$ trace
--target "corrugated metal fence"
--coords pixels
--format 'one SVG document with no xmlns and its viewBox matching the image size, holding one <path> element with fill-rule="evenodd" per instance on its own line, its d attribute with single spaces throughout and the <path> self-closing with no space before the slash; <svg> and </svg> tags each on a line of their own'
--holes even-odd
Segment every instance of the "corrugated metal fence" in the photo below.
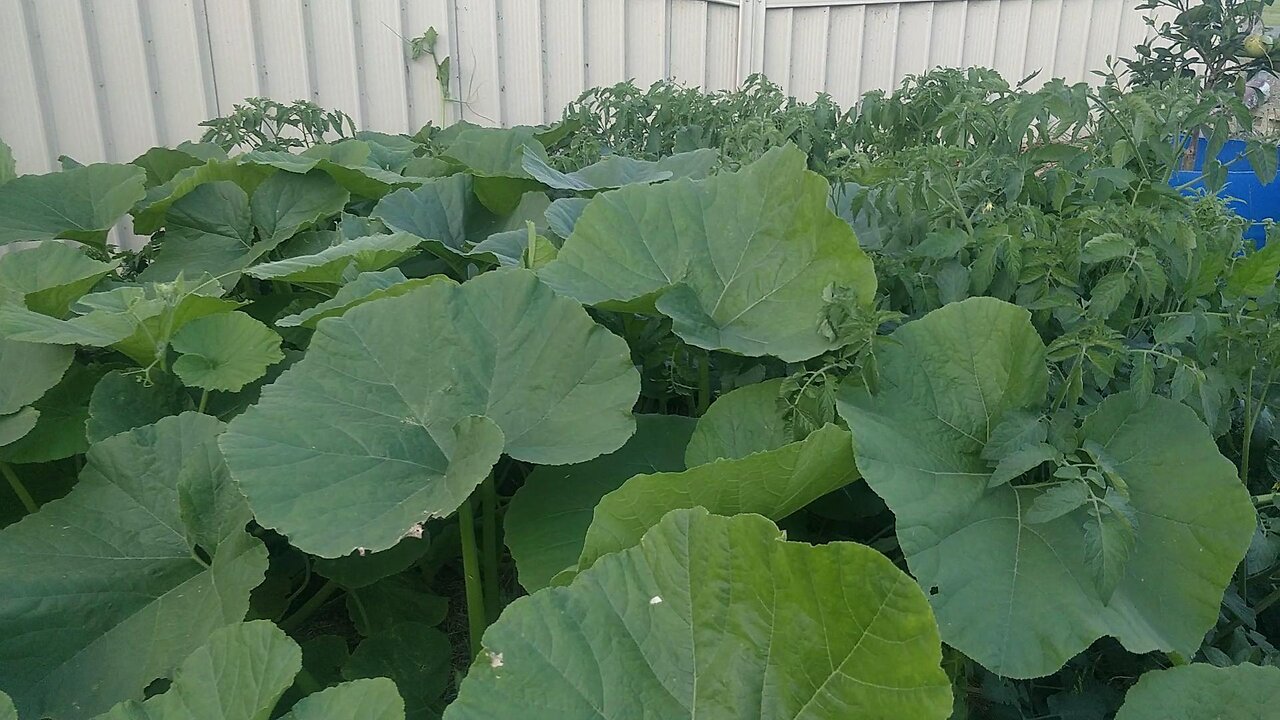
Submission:
<svg viewBox="0 0 1280 720">
<path fill-rule="evenodd" d="M 199 121 L 230 112 L 234 103 L 256 94 L 286 101 L 303 98 L 348 112 L 362 128 L 398 132 L 461 118 L 484 123 L 518 124 L 551 121 L 585 88 L 633 78 L 642 85 L 664 77 L 711 89 L 734 87 L 751 72 L 762 71 L 800 98 L 827 91 L 846 106 L 868 89 L 894 87 L 904 75 L 939 65 L 990 65 L 1015 80 L 1039 68 L 1044 76 L 1083 80 L 1110 55 L 1126 54 L 1146 31 L 1130 0 L 25 0 L 0 0 L 0 136 L 13 147 L 22 172 L 46 172 L 63 153 L 82 161 L 128 161 L 149 147 L 194 138 Z M 410 59 L 407 41 L 430 27 L 439 30 L 438 54 L 451 57 L 450 99 L 445 99 L 430 58 Z"/>
</svg>

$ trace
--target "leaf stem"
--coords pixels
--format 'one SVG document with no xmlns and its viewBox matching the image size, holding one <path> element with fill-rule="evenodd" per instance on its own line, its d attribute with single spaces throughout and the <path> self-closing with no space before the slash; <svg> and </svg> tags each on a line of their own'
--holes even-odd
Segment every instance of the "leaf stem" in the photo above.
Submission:
<svg viewBox="0 0 1280 720">
<path fill-rule="evenodd" d="M 326 581 L 298 610 L 279 623 L 280 628 L 287 633 L 294 632 L 317 611 L 325 605 L 334 593 L 340 589 L 338 585 L 332 581 Z"/>
<path fill-rule="evenodd" d="M 700 357 L 699 370 L 699 382 L 697 402 L 697 416 L 701 416 L 705 414 L 711 402 L 710 371 L 710 351 L 708 351 Z"/>
<path fill-rule="evenodd" d="M 38 511 L 39 507 L 12 468 L 8 463 L 0 462 L 0 474 L 4 475 L 14 493 L 22 503 L 28 513 L 34 513 Z"/>
<path fill-rule="evenodd" d="M 209 391 L 205 388 L 202 392 L 197 411 L 200 413 L 205 413 L 206 408 L 209 395 Z"/>
<path fill-rule="evenodd" d="M 1252 437 L 1254 429 L 1254 424 L 1256 417 L 1253 411 L 1253 397 L 1254 369 L 1250 367 L 1245 386 L 1245 424 L 1243 434 L 1241 452 L 1241 460 L 1239 475 L 1241 482 L 1247 484 L 1249 475 Z"/>
<path fill-rule="evenodd" d="M 475 525 L 471 498 L 467 498 L 459 509 L 458 515 L 463 565 L 471 652 L 473 657 L 479 654 L 481 647 L 481 639 L 486 627 L 486 608 L 475 534 Z"/>
<path fill-rule="evenodd" d="M 497 540 L 497 506 L 498 502 L 495 479 L 492 471 L 481 484 L 480 489 L 482 524 L 481 532 L 483 557 L 483 571 L 485 595 L 486 621 L 490 623 L 495 621 L 500 613 L 499 576 L 499 567 L 500 553 Z"/>
</svg>

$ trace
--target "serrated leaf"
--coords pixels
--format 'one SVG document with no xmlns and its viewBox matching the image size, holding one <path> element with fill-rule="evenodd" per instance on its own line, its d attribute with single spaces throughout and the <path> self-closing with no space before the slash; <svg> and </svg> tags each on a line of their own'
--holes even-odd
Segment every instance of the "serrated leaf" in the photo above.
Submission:
<svg viewBox="0 0 1280 720">
<path fill-rule="evenodd" d="M 1277 275 L 1280 271 L 1280 243 L 1269 243 L 1262 248 L 1252 252 L 1242 258 L 1235 261 L 1227 277 L 1226 289 L 1229 294 L 1248 297 L 1258 297 L 1265 294 L 1275 286 Z"/>
<path fill-rule="evenodd" d="M 1008 410 L 1044 407 L 1048 386 L 1043 345 L 1026 311 L 990 298 L 974 298 L 933 312 L 899 328 L 879 354 L 884 389 L 876 395 L 850 391 L 841 395 L 840 411 L 852 430 L 861 475 L 895 514 L 898 540 L 911 570 L 931 595 L 945 642 L 1006 678 L 1037 677 L 1053 672 L 1100 637 L 1112 635 L 1132 652 L 1173 651 L 1191 654 L 1217 619 L 1222 593 L 1249 544 L 1255 514 L 1231 462 L 1220 455 L 1212 436 L 1190 408 L 1163 398 L 1124 393 L 1105 398 L 1079 429 L 1057 430 L 1072 452 L 1079 443 L 1064 436 L 1077 433 L 1101 446 L 1127 484 L 1138 523 L 1134 550 L 1110 603 L 1103 603 L 1086 564 L 1084 534 L 1079 522 L 1070 516 L 1031 526 L 1023 516 L 1040 490 L 1007 485 L 987 489 L 990 473 L 981 455 L 983 438 Z M 1055 622 L 1043 622 L 1044 607 L 1054 607 Z"/>
<path fill-rule="evenodd" d="M 86 437 L 91 444 L 116 434 L 154 423 L 165 417 L 193 409 L 190 398 L 179 384 L 169 376 L 159 374 L 150 384 L 142 374 L 111 371 L 100 379 L 89 398 Z"/>
<path fill-rule="evenodd" d="M 755 453 L 777 449 L 793 441 L 794 437 L 787 427 L 782 411 L 782 380 L 772 380 L 736 389 L 716 399 L 698 421 L 685 453 L 685 463 L 689 468 L 711 462 L 717 459 L 739 459 Z"/>
<path fill-rule="evenodd" d="M 1195 664 L 1146 672 L 1128 692 L 1115 720 L 1270 720 L 1280 704 L 1280 668 L 1247 664 L 1224 668 L 1217 668 L 1207 664 Z"/>
<path fill-rule="evenodd" d="M 616 155 L 609 155 L 592 164 L 570 173 L 564 173 L 550 166 L 544 158 L 536 154 L 526 153 L 522 159 L 522 166 L 529 175 L 550 188 L 586 192 L 617 188 L 633 184 L 649 184 L 681 177 L 700 179 L 706 177 L 719 159 L 719 154 L 715 149 L 703 149 L 666 156 L 656 161 L 638 160 Z"/>
<path fill-rule="evenodd" d="M 1035 498 L 1024 516 L 1027 524 L 1037 524 L 1051 521 L 1070 513 L 1084 505 L 1091 496 L 1089 488 L 1084 482 L 1067 482 L 1053 485 Z"/>
<path fill-rule="evenodd" d="M 89 449 L 80 481 L 67 497 L 45 504 L 39 511 L 0 531 L 0 655 L 24 662 L 0 664 L 0 680 L 25 717 L 90 716 L 126 699 L 141 699 L 144 688 L 155 678 L 165 675 L 216 629 L 245 617 L 250 589 L 260 583 L 268 561 L 262 543 L 239 530 L 221 540 L 209 566 L 195 557 L 180 515 L 178 484 L 183 471 L 215 438 L 224 425 L 209 416 L 189 413 L 101 441 Z"/>
<path fill-rule="evenodd" d="M 771 522 L 757 516 L 719 517 L 697 509 L 671 512 L 632 548 L 603 558 L 566 587 L 548 588 L 514 602 L 485 633 L 481 652 L 444 717 L 449 720 L 519 717 L 536 720 L 588 717 L 612 719 L 635 718 L 751 717 L 767 720 L 817 716 L 872 720 L 949 718 L 952 708 L 949 680 L 940 667 L 940 644 L 922 591 L 882 555 L 858 544 L 839 542 L 819 546 L 788 542 Z"/>
<path fill-rule="evenodd" d="M 1128 564 L 1133 554 L 1136 541 L 1136 532 L 1131 520 L 1122 513 L 1113 510 L 1100 502 L 1092 502 L 1088 508 L 1089 512 L 1084 524 L 1085 560 L 1101 598 L 1109 603 L 1125 573 Z"/>
<path fill-rule="evenodd" d="M 966 247 L 970 241 L 970 235 L 961 228 L 948 228 L 929 232 L 923 240 L 913 248 L 912 252 L 927 258 L 938 259 L 953 257 Z"/>
<path fill-rule="evenodd" d="M 520 585 L 531 593 L 548 586 L 556 575 L 567 568 L 576 568 L 595 508 L 602 498 L 635 475 L 685 470 L 686 449 L 695 428 L 694 419 L 667 415 L 636 415 L 636 432 L 622 447 L 613 452 L 579 464 L 558 467 L 544 466 L 535 468 L 511 500 L 504 521 L 505 542 L 516 562 Z"/>
<path fill-rule="evenodd" d="M 201 185 L 172 204 L 167 213 L 165 232 L 150 262 L 139 276 L 140 281 L 173 281 L 180 275 L 190 276 L 207 273 L 219 279 L 224 288 L 233 288 L 240 276 L 239 272 L 277 246 L 279 241 L 256 241 L 250 213 L 249 196 L 237 184 L 227 181 L 218 181 Z"/>
<path fill-rule="evenodd" d="M 527 271 L 498 269 L 460 285 L 434 283 L 403 296 L 366 304 L 320 323 L 305 357 L 264 390 L 260 402 L 235 419 L 221 443 L 227 460 L 262 525 L 280 530 L 300 549 L 324 557 L 340 557 L 362 546 L 372 552 L 390 547 L 419 522 L 453 512 L 487 474 L 501 453 L 540 465 L 580 462 L 620 447 L 635 429 L 630 412 L 640 386 L 626 343 L 594 323 L 577 303 L 557 296 Z"/>
<path fill-rule="evenodd" d="M 558 292 L 591 305 L 653 307 L 673 320 L 673 331 L 691 345 L 752 356 L 771 355 L 787 361 L 805 360 L 836 346 L 836 342 L 819 334 L 816 319 L 823 307 L 822 290 L 832 284 L 852 288 L 860 302 L 871 302 L 876 282 L 869 258 L 861 251 L 850 227 L 827 209 L 828 185 L 821 177 L 807 170 L 804 155 L 793 146 L 775 148 L 744 169 L 699 181 L 677 180 L 655 185 L 637 185 L 599 194 L 591 200 L 556 258 L 539 273 Z"/>
<path fill-rule="evenodd" d="M 0 185 L 0 246 L 11 242 L 66 238 L 97 245 L 104 245 L 107 231 L 138 201 L 144 197 L 145 172 L 140 168 L 130 165 L 95 164 L 74 169 L 42 175 L 23 175 Z"/>
<path fill-rule="evenodd" d="M 1014 453 L 1047 441 L 1048 427 L 1044 418 L 1040 414 L 1018 410 L 1009 411 L 992 429 L 981 453 L 982 458 L 990 462 L 998 462 Z"/>
<path fill-rule="evenodd" d="M 987 486 L 993 488 L 1007 484 L 1018 477 L 1038 467 L 1043 463 L 1052 461 L 1062 456 L 1057 447 L 1041 442 L 1017 450 L 999 460 L 996 464 Z"/>
<path fill-rule="evenodd" d="M 1164 320 L 1155 327 L 1153 334 L 1155 342 L 1159 344 L 1171 344 L 1183 342 L 1191 335 L 1195 328 L 1195 317 L 1189 314 L 1178 314 Z"/>
<path fill-rule="evenodd" d="M 280 336 L 260 322 L 243 313 L 231 312 L 202 317 L 186 324 L 172 339 L 171 347 L 180 356 L 173 362 L 172 371 L 188 386 L 206 390 L 235 392 L 264 375 L 268 367 L 284 359 Z"/>
<path fill-rule="evenodd" d="M 1088 304 L 1088 312 L 1090 316 L 1104 319 L 1109 317 L 1119 306 L 1129 292 L 1131 285 L 1131 280 L 1128 275 L 1120 271 L 1116 271 L 1105 276 L 1098 281 L 1092 289 Z"/>
<path fill-rule="evenodd" d="M 1080 262 L 1087 264 L 1095 264 L 1127 256 L 1133 251 L 1133 243 L 1123 236 L 1117 233 L 1104 233 L 1086 241 L 1080 251 Z"/>
</svg>

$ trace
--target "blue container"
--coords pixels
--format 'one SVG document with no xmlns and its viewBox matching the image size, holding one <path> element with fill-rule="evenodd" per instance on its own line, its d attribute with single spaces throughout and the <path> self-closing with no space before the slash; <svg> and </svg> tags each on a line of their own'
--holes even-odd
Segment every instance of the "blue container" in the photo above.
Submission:
<svg viewBox="0 0 1280 720">
<path fill-rule="evenodd" d="M 1227 200 L 1228 206 L 1238 214 L 1251 222 L 1244 234 L 1245 238 L 1253 240 L 1256 246 L 1261 247 L 1266 239 L 1264 220 L 1280 221 L 1280 175 L 1268 185 L 1261 184 L 1248 160 L 1244 157 L 1245 142 L 1241 140 L 1227 140 L 1217 159 L 1227 168 L 1227 177 L 1219 195 Z M 1200 177 L 1206 152 L 1207 140 L 1201 137 L 1198 141 L 1197 157 L 1193 170 L 1180 170 L 1173 173 L 1169 183 L 1176 188 L 1186 185 Z M 1183 189 L 1183 194 L 1202 194 L 1206 192 L 1203 182 L 1197 181 Z"/>
</svg>

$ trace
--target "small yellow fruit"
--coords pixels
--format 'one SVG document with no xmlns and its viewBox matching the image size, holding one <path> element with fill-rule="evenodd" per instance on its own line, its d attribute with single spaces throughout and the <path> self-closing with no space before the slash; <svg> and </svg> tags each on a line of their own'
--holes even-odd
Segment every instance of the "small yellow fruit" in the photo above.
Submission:
<svg viewBox="0 0 1280 720">
<path fill-rule="evenodd" d="M 1251 35 L 1244 40 L 1244 50 L 1246 55 L 1253 58 L 1258 58 L 1266 56 L 1270 50 L 1269 43 L 1268 44 L 1262 35 Z"/>
</svg>

